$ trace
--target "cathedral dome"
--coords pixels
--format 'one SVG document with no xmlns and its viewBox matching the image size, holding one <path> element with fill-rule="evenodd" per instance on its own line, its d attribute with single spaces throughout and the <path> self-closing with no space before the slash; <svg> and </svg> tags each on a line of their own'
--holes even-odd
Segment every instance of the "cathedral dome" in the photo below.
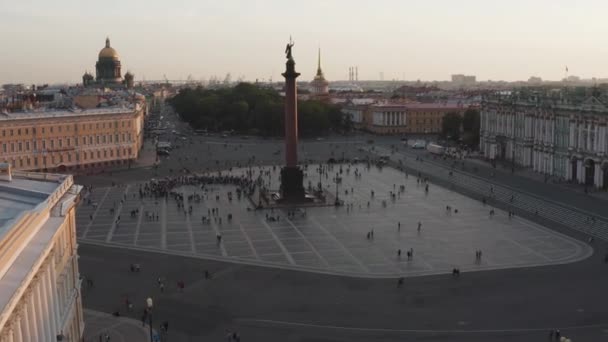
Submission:
<svg viewBox="0 0 608 342">
<path fill-rule="evenodd" d="M 99 52 L 99 56 L 97 56 L 101 59 L 103 58 L 114 59 L 119 59 L 119 56 L 116 50 L 110 46 L 110 42 L 109 38 L 107 38 L 105 47 Z"/>
</svg>

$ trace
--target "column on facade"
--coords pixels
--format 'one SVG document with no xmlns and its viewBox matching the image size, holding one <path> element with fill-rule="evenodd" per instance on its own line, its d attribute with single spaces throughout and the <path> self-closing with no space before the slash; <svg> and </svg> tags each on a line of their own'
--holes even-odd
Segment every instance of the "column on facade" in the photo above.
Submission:
<svg viewBox="0 0 608 342">
<path fill-rule="evenodd" d="M 53 260 L 49 257 L 49 261 L 46 265 L 45 273 L 43 279 L 43 292 L 46 299 L 45 304 L 45 308 L 47 315 L 50 328 L 52 335 L 56 335 L 58 333 L 59 329 L 57 324 L 57 320 L 55 312 L 55 308 L 54 303 L 56 299 L 52 291 L 51 282 L 51 269 Z"/>
<path fill-rule="evenodd" d="M 54 258 L 51 258 L 50 271 L 50 278 L 51 292 L 54 299 L 53 304 L 54 314 L 53 316 L 55 317 L 57 330 L 62 330 L 61 321 L 61 304 L 59 294 L 57 288 L 57 276 L 55 266 Z"/>
<path fill-rule="evenodd" d="M 579 159 L 578 161 L 577 159 L 577 180 L 579 183 L 583 183 L 584 181 L 585 170 L 584 169 L 583 160 Z"/>
<path fill-rule="evenodd" d="M 570 148 L 574 148 L 576 147 L 575 136 L 575 129 L 576 125 L 575 121 L 571 120 L 569 122 L 569 146 Z"/>
<path fill-rule="evenodd" d="M 387 116 L 386 112 L 382 112 L 382 124 L 385 125 L 387 124 Z"/>
<path fill-rule="evenodd" d="M 38 334 L 42 341 L 48 338 L 50 331 L 48 330 L 49 324 L 46 316 L 45 318 L 44 305 L 41 291 L 42 289 L 42 285 L 40 275 L 38 275 L 35 281 L 33 291 L 33 296 L 35 304 L 36 309 L 36 313 L 38 330 Z"/>
<path fill-rule="evenodd" d="M 38 341 L 39 339 L 37 328 L 35 312 L 34 298 L 32 290 L 30 288 L 27 302 L 26 311 L 27 319 L 27 323 L 28 323 L 26 332 L 26 341 Z"/>
</svg>

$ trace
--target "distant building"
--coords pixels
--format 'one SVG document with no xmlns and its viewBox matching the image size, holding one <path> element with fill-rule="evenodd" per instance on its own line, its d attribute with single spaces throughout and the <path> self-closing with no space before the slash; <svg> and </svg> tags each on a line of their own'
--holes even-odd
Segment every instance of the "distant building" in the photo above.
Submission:
<svg viewBox="0 0 608 342">
<path fill-rule="evenodd" d="M 441 132 L 443 118 L 447 113 L 454 112 L 461 114 L 468 108 L 459 104 L 441 103 L 390 103 L 356 104 L 352 103 L 343 107 L 343 113 L 348 116 L 356 128 L 379 134 L 405 134 L 409 133 L 424 134 L 436 134 Z"/>
<path fill-rule="evenodd" d="M 318 65 L 317 72 L 314 78 L 310 83 L 310 92 L 313 97 L 326 97 L 329 93 L 329 82 L 325 78 L 323 72 L 321 68 L 321 59 L 320 50 L 319 48 L 318 57 Z"/>
<path fill-rule="evenodd" d="M 480 149 L 489 160 L 509 160 L 520 166 L 529 167 L 537 172 L 562 179 L 600 188 L 608 189 L 608 131 L 606 127 L 608 123 L 608 107 L 605 99 L 599 98 L 592 94 L 577 98 L 563 92 L 551 94 L 526 93 L 522 92 L 486 95 L 482 102 L 480 136 Z"/>
<path fill-rule="evenodd" d="M 74 185 L 72 176 L 49 174 L 12 172 L 7 164 L 0 164 L 0 229 L 2 233 L 0 248 L 0 322 L 0 340 L 15 342 L 52 341 L 81 341 L 84 329 L 83 310 L 81 295 L 81 280 L 78 264 L 75 218 L 76 206 L 82 186 Z"/>
<path fill-rule="evenodd" d="M 98 60 L 95 65 L 96 75 L 94 79 L 92 74 L 85 72 L 82 77 L 83 85 L 86 87 L 94 86 L 109 87 L 119 87 L 124 84 L 125 85 L 133 84 L 134 75 L 128 72 L 123 80 L 121 71 L 122 65 L 118 52 L 110 46 L 110 39 L 106 38 L 105 46 L 100 51 L 98 55 Z"/>
<path fill-rule="evenodd" d="M 70 109 L 0 113 L 0 162 L 10 163 L 14 169 L 29 170 L 56 170 L 61 171 L 103 167 L 109 165 L 126 164 L 137 159 L 143 144 L 143 134 L 144 120 L 147 109 L 145 99 L 142 95 L 123 92 L 103 92 L 74 96 L 73 104 L 80 107 Z M 113 100 L 118 105 L 111 105 Z"/>
<path fill-rule="evenodd" d="M 472 85 L 476 83 L 476 76 L 471 75 L 455 74 L 451 76 L 451 80 L 453 84 L 462 86 L 467 85 Z"/>
<path fill-rule="evenodd" d="M 535 84 L 541 84 L 542 82 L 542 78 L 534 76 L 532 76 L 528 79 L 528 83 Z"/>
</svg>

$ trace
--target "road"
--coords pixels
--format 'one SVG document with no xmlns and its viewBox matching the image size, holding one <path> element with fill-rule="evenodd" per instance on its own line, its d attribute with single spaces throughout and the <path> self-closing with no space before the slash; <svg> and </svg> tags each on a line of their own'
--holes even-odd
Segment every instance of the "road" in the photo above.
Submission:
<svg viewBox="0 0 608 342">
<path fill-rule="evenodd" d="M 558 328 L 575 341 L 598 341 L 608 338 L 608 308 L 603 300 L 608 282 L 608 272 L 599 255 L 574 264 L 533 268 L 464 273 L 457 280 L 449 275 L 408 278 L 404 286 L 398 289 L 394 279 L 362 279 L 224 263 L 159 254 L 94 246 L 83 244 L 80 248 L 80 261 L 82 272 L 95 280 L 95 288 L 84 291 L 84 303 L 87 308 L 108 312 L 122 309 L 125 295 L 135 303 L 137 319 L 146 297 L 151 296 L 155 299 L 155 320 L 169 320 L 174 341 L 220 340 L 226 330 L 239 331 L 245 341 L 400 341 L 407 340 L 446 341 L 538 341 L 547 336 L 549 329 Z M 128 272 L 128 263 L 141 263 L 142 270 L 139 275 Z M 165 278 L 167 286 L 164 294 L 159 292 L 156 281 L 159 276 Z M 187 288 L 181 294 L 174 285 L 177 280 L 184 280 Z M 203 270 L 209 270 L 214 276 L 212 280 L 203 280 Z M 607 246 L 597 244 L 596 249 L 605 250 Z"/>
</svg>

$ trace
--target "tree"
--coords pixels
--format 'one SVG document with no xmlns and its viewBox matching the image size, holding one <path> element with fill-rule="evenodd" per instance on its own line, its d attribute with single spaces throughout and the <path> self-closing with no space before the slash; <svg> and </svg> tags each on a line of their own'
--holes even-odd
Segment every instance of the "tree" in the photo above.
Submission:
<svg viewBox="0 0 608 342">
<path fill-rule="evenodd" d="M 462 124 L 462 119 L 459 113 L 455 112 L 449 112 L 443 117 L 442 126 L 442 136 L 447 139 L 458 141 L 460 137 L 460 133 Z"/>
<path fill-rule="evenodd" d="M 284 134 L 284 100 L 275 90 L 263 88 L 249 83 L 240 83 L 232 88 L 206 89 L 201 87 L 193 88 L 184 88 L 175 96 L 168 101 L 185 121 L 189 122 L 194 128 L 204 128 L 214 130 L 233 130 L 250 134 L 255 133 L 275 136 Z M 300 135 L 316 135 L 325 134 L 332 130 L 339 131 L 346 129 L 347 124 L 339 107 L 322 102 L 312 101 L 301 101 L 298 106 Z"/>
<path fill-rule="evenodd" d="M 475 146 L 479 144 L 480 130 L 480 114 L 478 110 L 473 108 L 466 110 L 463 116 L 462 122 L 463 130 L 463 139 L 464 143 L 470 146 Z"/>
</svg>

